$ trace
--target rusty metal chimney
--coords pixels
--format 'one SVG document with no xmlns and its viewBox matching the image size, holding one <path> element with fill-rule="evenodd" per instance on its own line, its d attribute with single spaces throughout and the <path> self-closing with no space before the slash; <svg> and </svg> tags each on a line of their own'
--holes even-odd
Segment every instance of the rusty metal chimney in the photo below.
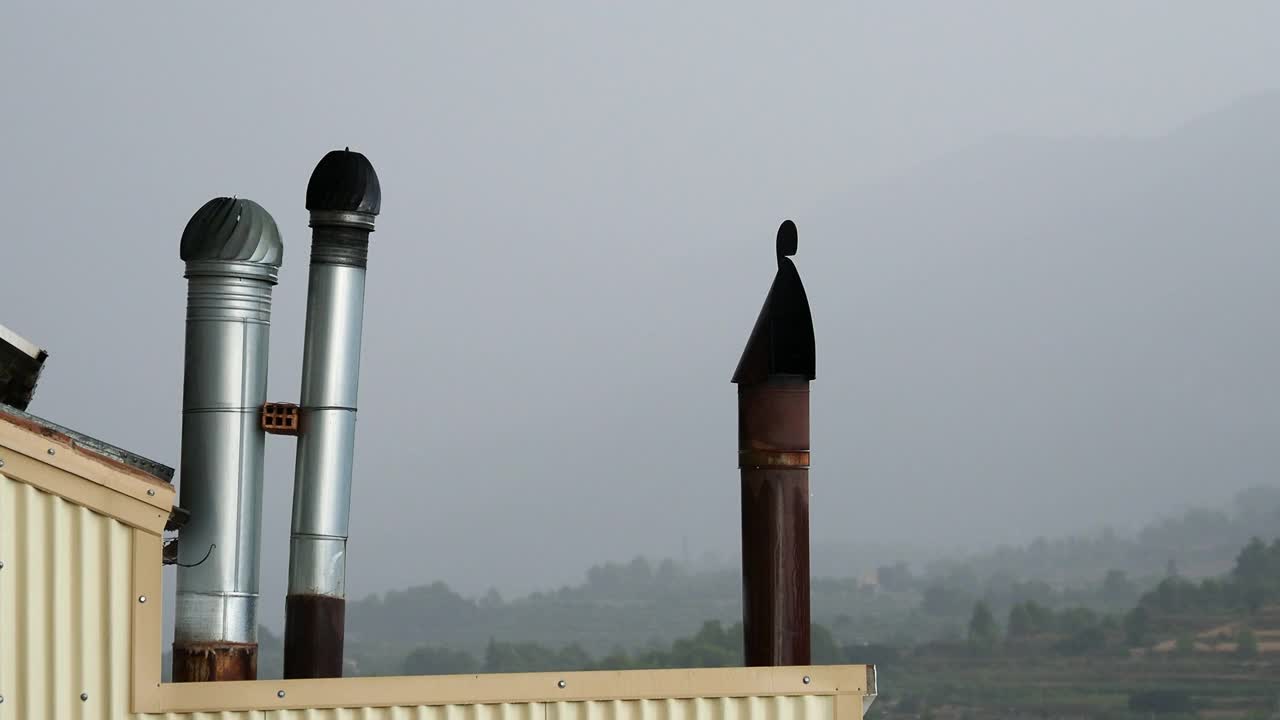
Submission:
<svg viewBox="0 0 1280 720">
<path fill-rule="evenodd" d="M 815 342 L 810 307 L 798 273 L 790 257 L 797 252 L 796 226 L 789 220 L 783 222 L 777 233 L 777 273 L 733 377 L 739 396 L 739 463 L 741 478 L 742 552 L 745 663 L 749 666 L 809 665 L 810 661 L 809 492 L 809 383 L 815 376 Z"/>
<path fill-rule="evenodd" d="M 307 188 L 306 202 L 313 234 L 306 318 L 286 612 L 284 678 L 326 678 L 342 676 L 344 641 L 346 548 L 351 494 L 358 384 L 368 244 L 380 206 L 380 185 L 373 167 L 364 155 L 346 150 L 329 151 L 314 169 Z"/>
<path fill-rule="evenodd" d="M 182 529 L 178 558 L 173 677 L 177 682 L 257 679 L 257 614 L 265 435 L 259 426 L 259 409 L 266 397 L 271 298 L 283 252 L 282 241 L 272 216 L 258 204 L 245 199 L 215 198 L 194 213 L 182 234 L 180 252 L 188 281 L 181 456 L 181 505 L 190 511 L 190 519 Z"/>
</svg>

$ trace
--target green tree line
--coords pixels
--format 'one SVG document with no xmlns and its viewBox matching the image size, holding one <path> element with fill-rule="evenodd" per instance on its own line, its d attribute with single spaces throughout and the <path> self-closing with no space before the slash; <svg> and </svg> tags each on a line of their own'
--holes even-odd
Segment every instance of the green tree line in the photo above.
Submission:
<svg viewBox="0 0 1280 720">
<path fill-rule="evenodd" d="M 718 621 L 708 621 L 695 633 L 665 646 L 640 648 L 629 651 L 619 647 L 597 658 L 576 643 L 555 647 L 529 642 L 506 642 L 490 640 L 481 654 L 477 655 L 452 647 L 435 644 L 424 645 L 410 652 L 404 660 L 400 670 L 406 674 L 451 674 L 678 668 L 730 667 L 743 665 L 742 627 L 740 623 L 727 626 Z M 828 629 L 820 625 L 813 625 L 811 634 L 812 654 L 814 664 L 834 664 L 866 661 L 864 649 L 839 646 Z"/>
<path fill-rule="evenodd" d="M 1149 643 L 1157 632 L 1180 631 L 1175 648 L 1182 653 L 1193 652 L 1194 640 L 1186 629 L 1188 623 L 1221 615 L 1229 616 L 1255 612 L 1267 605 L 1280 603 L 1280 538 L 1268 544 L 1255 537 L 1238 553 L 1233 569 L 1223 577 L 1205 579 L 1197 583 L 1172 575 L 1141 596 L 1131 610 L 1122 614 L 1100 612 L 1086 607 L 1052 608 L 1030 599 L 1012 604 L 1002 631 L 988 602 L 981 600 L 973 604 L 967 626 L 967 649 L 974 654 L 990 654 L 1002 650 L 1025 650 L 1073 656 L 1118 653 Z M 1257 640 L 1247 628 L 1240 630 L 1234 638 L 1239 656 L 1252 657 L 1258 653 Z"/>
</svg>

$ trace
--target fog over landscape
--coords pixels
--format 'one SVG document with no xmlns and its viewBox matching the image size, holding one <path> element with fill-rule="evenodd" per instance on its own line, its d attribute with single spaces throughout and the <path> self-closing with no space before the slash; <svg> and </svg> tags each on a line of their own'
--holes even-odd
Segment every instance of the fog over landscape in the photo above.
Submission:
<svg viewBox="0 0 1280 720">
<path fill-rule="evenodd" d="M 440 579 L 466 594 L 515 594 L 579 581 L 590 564 L 642 555 L 737 563 L 739 521 L 735 390 L 729 379 L 774 273 L 773 233 L 785 217 L 799 226 L 798 267 L 814 308 L 818 376 L 812 387 L 814 568 L 831 568 L 865 548 L 867 565 L 1115 528 L 1121 535 L 1194 506 L 1222 507 L 1247 486 L 1280 484 L 1280 331 L 1271 319 L 1280 303 L 1280 44 L 1280 3 L 833 4 L 807 9 L 716 3 L 470 5 L 403 4 L 377 15 L 336 3 L 206 8 L 158 5 L 128 18 L 93 4 L 72 10 L 35 4 L 6 8 L 0 30 L 6 157 L 0 175 L 6 233 L 0 321 L 51 351 L 31 412 L 174 466 L 178 465 L 185 288 L 177 241 L 189 215 L 214 195 L 250 197 L 274 214 L 286 243 L 272 322 L 271 399 L 298 400 L 309 235 L 302 199 L 311 168 L 327 150 L 349 146 L 371 158 L 385 194 L 370 250 L 348 581 L 350 598 Z M 264 623 L 282 625 L 294 441 L 273 436 L 268 444 L 262 589 Z"/>
</svg>

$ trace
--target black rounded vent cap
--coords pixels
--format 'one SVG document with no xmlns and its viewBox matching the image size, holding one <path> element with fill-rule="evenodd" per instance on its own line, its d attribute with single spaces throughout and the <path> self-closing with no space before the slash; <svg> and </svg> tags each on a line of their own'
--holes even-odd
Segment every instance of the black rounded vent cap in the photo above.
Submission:
<svg viewBox="0 0 1280 720">
<path fill-rule="evenodd" d="M 335 211 L 358 212 L 376 215 L 380 212 L 381 197 L 380 184 L 376 173 L 370 161 L 361 153 L 352 151 L 347 149 L 328 152 L 315 167 L 308 184 L 306 196 L 306 209 L 310 211 Z"/>
</svg>

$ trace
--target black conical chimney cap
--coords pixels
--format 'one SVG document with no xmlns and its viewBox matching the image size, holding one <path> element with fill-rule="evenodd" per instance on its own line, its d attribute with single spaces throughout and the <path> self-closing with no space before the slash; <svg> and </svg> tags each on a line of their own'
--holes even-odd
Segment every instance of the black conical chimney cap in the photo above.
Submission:
<svg viewBox="0 0 1280 720">
<path fill-rule="evenodd" d="M 731 381 L 741 384 L 754 384 L 774 375 L 791 375 L 813 380 L 815 376 L 815 343 L 812 317 L 806 293 L 796 268 L 789 256 L 795 255 L 798 247 L 796 227 L 792 221 L 786 219 L 779 228 L 776 241 L 778 270 Z"/>
</svg>

